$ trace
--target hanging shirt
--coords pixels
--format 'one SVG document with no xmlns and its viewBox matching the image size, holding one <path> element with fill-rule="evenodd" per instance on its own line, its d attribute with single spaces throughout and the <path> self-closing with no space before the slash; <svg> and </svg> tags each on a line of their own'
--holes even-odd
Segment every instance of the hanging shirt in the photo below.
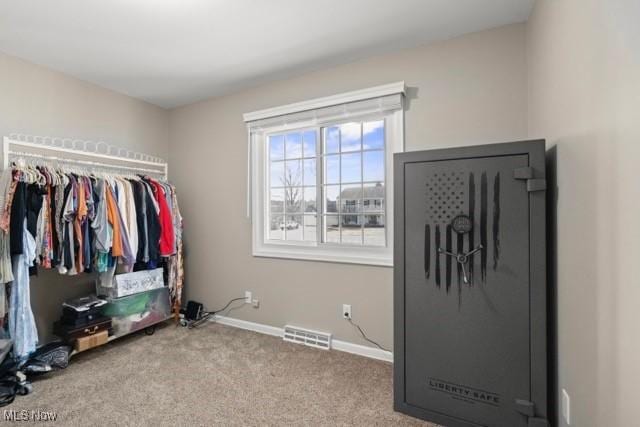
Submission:
<svg viewBox="0 0 640 427">
<path fill-rule="evenodd" d="M 6 301 L 5 290 L 4 284 L 11 282 L 13 279 L 9 230 L 10 214 L 13 197 L 17 184 L 13 179 L 12 169 L 5 169 L 0 180 L 0 191 L 2 198 L 0 208 L 0 285 L 2 288 L 0 291 L 0 317 L 4 318 Z"/>
<path fill-rule="evenodd" d="M 148 232 L 146 216 L 146 206 L 144 194 L 144 187 L 142 183 L 138 181 L 131 181 L 130 183 L 132 188 L 134 201 L 136 208 L 136 223 L 138 234 L 138 248 L 136 254 L 136 262 L 144 262 L 148 261 Z"/>
<path fill-rule="evenodd" d="M 67 189 L 66 186 L 61 184 L 55 191 L 55 204 L 53 212 L 54 212 L 54 226 L 56 230 L 57 242 L 57 246 L 56 263 L 59 269 L 64 268 L 63 264 L 64 244 L 63 245 L 64 240 L 63 217 L 62 212 L 67 193 Z"/>
<path fill-rule="evenodd" d="M 112 238 L 112 256 L 118 257 L 123 255 L 122 234 L 121 234 L 119 213 L 114 194 L 110 185 L 105 183 L 105 192 L 107 204 L 107 215 L 109 223 L 111 226 L 113 231 Z"/>
<path fill-rule="evenodd" d="M 28 184 L 26 191 L 26 204 L 27 227 L 29 231 L 34 238 L 37 236 L 38 222 L 38 218 L 42 208 L 43 200 L 42 196 L 47 192 L 44 188 L 36 184 Z"/>
<path fill-rule="evenodd" d="M 25 227 L 23 227 L 23 222 L 26 217 L 26 184 L 23 182 L 17 182 L 12 201 L 10 219 L 10 249 L 12 255 L 19 255 L 23 253 L 23 234 Z"/>
<path fill-rule="evenodd" d="M 38 255 L 40 255 L 43 249 L 45 234 L 46 221 L 44 217 L 45 216 L 44 209 L 41 208 L 37 218 L 36 231 L 35 241 L 36 243 L 36 262 L 38 262 Z M 44 199 L 42 205 L 45 206 L 45 201 Z M 46 196 L 42 196 L 43 198 Z"/>
<path fill-rule="evenodd" d="M 109 222 L 107 215 L 106 185 L 104 180 L 98 180 L 94 188 L 97 195 L 97 202 L 95 206 L 95 215 L 91 225 L 94 231 L 95 239 L 95 244 L 96 250 L 103 253 L 107 253 L 111 250 L 112 242 L 112 227 Z"/>
<path fill-rule="evenodd" d="M 133 256 L 137 256 L 139 240 L 138 235 L 137 217 L 135 200 L 131 183 L 126 180 L 122 180 L 124 190 L 126 211 L 125 215 L 129 239 L 129 243 Z"/>
<path fill-rule="evenodd" d="M 0 229 L 8 232 L 9 222 L 9 216 L 10 212 L 6 209 L 12 204 L 10 199 L 13 195 L 12 187 L 14 183 L 13 176 L 13 172 L 11 168 L 5 168 L 0 176 Z"/>
<path fill-rule="evenodd" d="M 83 243 L 84 241 L 83 250 L 84 271 L 92 272 L 93 249 L 94 245 L 93 240 L 93 234 L 90 229 L 90 223 L 93 219 L 95 215 L 95 211 L 93 195 L 92 183 L 90 179 L 84 176 L 83 183 L 83 187 L 85 195 L 86 217 L 82 223 Z"/>
<path fill-rule="evenodd" d="M 133 254 L 129 241 L 124 233 L 125 227 L 124 220 L 124 216 L 121 212 L 118 216 L 120 221 L 120 229 L 123 233 L 122 238 L 122 255 L 120 258 L 121 262 L 126 266 L 126 270 L 129 271 L 131 270 L 135 262 L 135 254 Z"/>
<path fill-rule="evenodd" d="M 65 201 L 61 212 L 63 223 L 63 261 L 59 268 L 60 274 L 66 274 L 73 275 L 77 274 L 75 254 L 75 242 L 76 242 L 74 225 L 77 208 L 76 198 L 77 196 L 77 184 L 74 177 L 70 175 L 70 181 L 65 190 Z"/>
<path fill-rule="evenodd" d="M 177 252 L 177 242 L 176 235 L 177 231 L 176 230 L 175 211 L 173 201 L 173 188 L 168 183 L 160 182 L 158 183 L 163 187 L 165 196 L 172 220 L 173 240 L 173 245 L 171 253 L 174 254 Z"/>
<path fill-rule="evenodd" d="M 145 207 L 146 213 L 145 217 L 147 221 L 147 256 L 143 262 L 156 264 L 160 258 L 160 253 L 159 249 L 161 230 L 158 213 L 159 213 L 159 207 L 155 198 L 151 185 L 145 181 L 141 181 L 144 191 L 143 195 L 145 202 Z"/>
<path fill-rule="evenodd" d="M 47 184 L 45 188 L 46 193 L 43 196 L 43 201 L 40 218 L 41 216 L 43 222 L 39 223 L 38 232 L 40 234 L 41 247 L 37 254 L 36 260 L 40 259 L 40 264 L 45 268 L 52 268 L 53 250 L 53 234 L 51 203 L 52 192 L 51 185 Z"/>
<path fill-rule="evenodd" d="M 157 182 L 153 180 L 149 180 L 154 189 L 155 197 L 159 206 L 159 218 L 161 231 L 160 238 L 160 244 L 159 248 L 161 256 L 169 256 L 173 254 L 175 250 L 174 239 L 173 221 L 170 209 L 169 209 L 163 187 Z"/>
<path fill-rule="evenodd" d="M 85 244 L 84 237 L 84 223 L 86 222 L 88 210 L 86 202 L 87 196 L 84 184 L 84 178 L 79 176 L 76 185 L 77 205 L 77 209 L 74 221 L 74 230 L 76 245 L 74 248 L 74 252 L 76 257 L 76 268 L 79 273 L 84 271 L 85 264 L 84 261 L 84 248 Z"/>
</svg>

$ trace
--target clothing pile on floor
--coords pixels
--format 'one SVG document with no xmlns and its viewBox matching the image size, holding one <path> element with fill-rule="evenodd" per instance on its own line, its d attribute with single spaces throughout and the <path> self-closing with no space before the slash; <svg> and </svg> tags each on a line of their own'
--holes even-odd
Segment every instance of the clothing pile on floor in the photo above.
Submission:
<svg viewBox="0 0 640 427">
<path fill-rule="evenodd" d="M 12 403 L 17 395 L 24 395 L 28 394 L 32 391 L 31 378 L 54 370 L 67 368 L 72 349 L 70 346 L 62 342 L 53 342 L 40 347 L 35 351 L 25 360 L 14 357 L 8 357 L 13 345 L 13 340 L 0 340 L 0 407 Z"/>
</svg>

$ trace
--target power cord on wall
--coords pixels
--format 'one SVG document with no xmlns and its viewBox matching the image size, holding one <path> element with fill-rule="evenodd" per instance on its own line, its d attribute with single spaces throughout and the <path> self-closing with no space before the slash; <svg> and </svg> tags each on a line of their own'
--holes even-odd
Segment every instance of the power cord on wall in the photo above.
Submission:
<svg viewBox="0 0 640 427">
<path fill-rule="evenodd" d="M 364 339 L 370 343 L 375 345 L 376 346 L 380 349 L 384 351 L 390 352 L 391 351 L 387 349 L 382 346 L 376 342 L 368 338 L 362 328 L 357 324 L 349 317 L 347 319 L 351 324 L 357 328 Z"/>
<path fill-rule="evenodd" d="M 240 297 L 232 299 L 223 307 L 224 308 L 212 312 L 210 313 L 214 315 L 227 309 L 233 302 L 241 300 L 245 300 L 245 297 Z"/>
</svg>

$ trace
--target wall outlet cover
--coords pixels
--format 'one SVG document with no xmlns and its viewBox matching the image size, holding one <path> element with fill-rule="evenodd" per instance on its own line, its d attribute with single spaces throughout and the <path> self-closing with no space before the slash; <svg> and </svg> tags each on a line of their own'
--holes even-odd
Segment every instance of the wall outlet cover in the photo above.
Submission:
<svg viewBox="0 0 640 427">
<path fill-rule="evenodd" d="M 252 295 L 251 291 L 245 291 L 245 303 L 251 304 L 252 302 Z"/>
<path fill-rule="evenodd" d="M 344 319 L 351 319 L 351 305 L 347 304 L 343 304 L 342 309 L 342 315 Z"/>
</svg>

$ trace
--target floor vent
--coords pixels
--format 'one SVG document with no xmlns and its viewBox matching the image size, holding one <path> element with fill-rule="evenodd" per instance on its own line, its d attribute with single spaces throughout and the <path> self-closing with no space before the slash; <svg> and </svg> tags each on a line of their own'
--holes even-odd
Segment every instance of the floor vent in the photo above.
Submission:
<svg viewBox="0 0 640 427">
<path fill-rule="evenodd" d="M 331 347 L 331 334 L 315 331 L 305 329 L 286 325 L 284 329 L 283 339 L 286 341 L 305 345 L 321 349 L 329 350 Z"/>
</svg>

